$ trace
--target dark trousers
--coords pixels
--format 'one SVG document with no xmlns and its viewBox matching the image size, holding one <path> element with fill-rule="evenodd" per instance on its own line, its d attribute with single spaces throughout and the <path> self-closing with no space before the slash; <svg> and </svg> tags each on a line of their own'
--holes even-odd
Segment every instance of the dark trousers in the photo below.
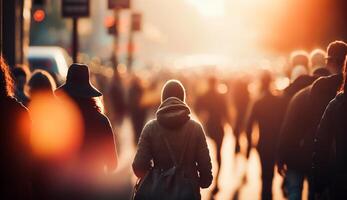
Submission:
<svg viewBox="0 0 347 200">
<path fill-rule="evenodd" d="M 218 169 L 217 174 L 215 179 L 218 184 L 219 175 L 220 173 L 221 163 L 221 149 L 224 137 L 224 129 L 222 125 L 216 124 L 218 125 L 212 124 L 214 125 L 208 124 L 207 127 L 207 132 L 210 138 L 215 142 L 216 148 L 216 156 L 218 164 Z M 217 184 L 216 187 L 218 187 Z"/>
<path fill-rule="evenodd" d="M 261 168 L 262 186 L 261 199 L 264 200 L 272 200 L 272 186 L 274 174 L 274 167 L 275 165 L 274 158 L 266 155 L 263 155 L 263 153 L 259 152 L 260 160 L 261 164 Z"/>
</svg>

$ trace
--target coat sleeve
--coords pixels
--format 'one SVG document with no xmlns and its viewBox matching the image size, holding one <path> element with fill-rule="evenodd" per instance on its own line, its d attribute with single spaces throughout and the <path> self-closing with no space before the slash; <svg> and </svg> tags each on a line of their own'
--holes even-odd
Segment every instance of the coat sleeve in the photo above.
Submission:
<svg viewBox="0 0 347 200">
<path fill-rule="evenodd" d="M 318 128 L 314 142 L 313 163 L 312 167 L 314 175 L 314 183 L 317 191 L 323 191 L 324 187 L 329 184 L 329 171 L 331 171 L 331 156 L 333 141 L 336 132 L 334 124 L 335 120 L 334 117 L 334 113 L 333 104 L 329 104 L 322 118 Z"/>
<path fill-rule="evenodd" d="M 144 177 L 146 173 L 151 167 L 151 161 L 153 158 L 150 148 L 150 131 L 151 127 L 148 122 L 143 129 L 140 137 L 137 150 L 132 166 L 134 172 L 136 176 L 140 178 Z"/>
<path fill-rule="evenodd" d="M 212 165 L 208 147 L 207 144 L 205 134 L 203 129 L 201 125 L 198 126 L 200 127 L 196 128 L 197 132 L 197 142 L 196 157 L 197 167 L 199 174 L 199 183 L 201 188 L 208 188 L 211 184 L 213 179 L 212 172 Z"/>
</svg>

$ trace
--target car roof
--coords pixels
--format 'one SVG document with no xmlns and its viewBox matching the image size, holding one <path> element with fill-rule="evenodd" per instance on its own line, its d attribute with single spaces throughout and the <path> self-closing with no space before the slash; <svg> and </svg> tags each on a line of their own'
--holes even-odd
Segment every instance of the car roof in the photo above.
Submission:
<svg viewBox="0 0 347 200">
<path fill-rule="evenodd" d="M 66 76 L 67 72 L 68 64 L 68 56 L 66 52 L 63 48 L 56 46 L 30 46 L 29 49 L 28 54 L 28 58 L 49 58 L 54 59 L 57 63 L 58 71 L 64 76 Z"/>
</svg>

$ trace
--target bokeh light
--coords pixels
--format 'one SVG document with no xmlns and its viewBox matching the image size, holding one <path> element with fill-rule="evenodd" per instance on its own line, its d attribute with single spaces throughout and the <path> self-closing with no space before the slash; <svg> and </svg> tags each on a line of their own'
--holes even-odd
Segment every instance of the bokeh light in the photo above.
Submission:
<svg viewBox="0 0 347 200">
<path fill-rule="evenodd" d="M 32 126 L 31 143 L 34 154 L 39 157 L 52 157 L 61 158 L 74 155 L 78 150 L 82 141 L 82 131 L 83 124 L 81 116 L 77 107 L 73 104 L 69 98 L 63 95 L 57 99 L 51 94 L 45 93 L 40 93 L 33 96 L 28 108 L 29 108 L 32 119 Z"/>
<path fill-rule="evenodd" d="M 45 18 L 46 15 L 44 10 L 40 9 L 39 9 L 35 11 L 33 15 L 33 19 L 37 22 L 42 22 Z"/>
</svg>

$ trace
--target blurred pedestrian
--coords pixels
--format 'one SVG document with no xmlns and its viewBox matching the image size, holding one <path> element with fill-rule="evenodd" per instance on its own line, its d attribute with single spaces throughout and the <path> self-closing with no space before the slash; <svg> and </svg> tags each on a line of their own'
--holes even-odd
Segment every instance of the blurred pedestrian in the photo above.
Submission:
<svg viewBox="0 0 347 200">
<path fill-rule="evenodd" d="M 170 168 L 175 167 L 182 169 L 184 173 L 184 177 L 190 180 L 192 188 L 186 188 L 193 191 L 195 195 L 195 199 L 200 199 L 200 188 L 205 188 L 209 187 L 212 181 L 212 166 L 204 131 L 200 123 L 195 121 L 190 118 L 190 110 L 185 101 L 185 90 L 182 84 L 178 81 L 174 80 L 170 80 L 163 86 L 161 97 L 161 104 L 156 113 L 156 119 L 150 120 L 145 126 L 142 131 L 136 154 L 133 163 L 133 169 L 136 176 L 143 179 L 148 171 L 159 170 L 164 173 Z M 176 193 L 181 193 L 184 191 L 176 191 Z M 155 191 L 159 195 L 161 191 Z"/>
<path fill-rule="evenodd" d="M 30 90 L 30 95 L 32 96 L 36 94 L 45 93 L 52 95 L 54 95 L 54 91 L 56 88 L 56 84 L 53 77 L 46 71 L 42 70 L 35 70 L 32 74 L 32 75 L 28 82 L 29 92 Z"/>
<path fill-rule="evenodd" d="M 344 81 L 341 88 L 341 92 L 329 103 L 320 122 L 316 136 L 314 146 L 315 151 L 313 154 L 314 163 L 313 161 L 314 182 L 316 195 L 317 199 L 347 199 L 346 190 L 347 186 L 346 182 L 347 174 L 346 170 L 347 166 L 347 151 L 346 147 L 347 139 L 346 135 L 347 129 L 347 100 L 346 96 L 347 90 L 347 73 L 346 68 L 347 63 L 345 63 L 344 72 Z"/>
<path fill-rule="evenodd" d="M 280 131 L 281 124 L 282 118 L 281 114 L 284 107 L 281 100 L 279 96 L 274 95 L 271 90 L 272 79 L 272 75 L 269 71 L 265 71 L 262 75 L 261 80 L 261 96 L 254 104 L 249 116 L 247 124 L 246 129 L 248 141 L 248 148 L 247 155 L 249 155 L 250 150 L 252 143 L 252 136 L 254 122 L 259 124 L 259 140 L 256 148 L 259 154 L 261 166 L 262 188 L 261 199 L 266 200 L 272 200 L 272 185 L 274 174 L 274 170 L 277 144 Z M 277 112 L 269 112 L 269 110 L 273 110 Z"/>
<path fill-rule="evenodd" d="M 29 108 L 33 108 L 30 111 L 32 115 L 33 124 L 39 124 L 39 126 L 45 126 L 48 120 L 53 122 L 51 123 L 57 123 L 56 118 L 49 116 L 53 113 L 56 115 L 53 108 L 55 105 L 51 102 L 56 100 L 53 92 L 56 88 L 55 82 L 52 76 L 47 72 L 43 70 L 35 70 L 32 75 L 28 83 L 31 99 L 29 106 Z M 53 170 L 56 174 L 57 172 L 56 167 L 53 163 L 49 162 L 55 159 L 50 156 L 49 158 L 39 158 L 35 156 L 33 160 L 33 176 L 32 178 L 33 182 L 32 186 L 33 190 L 33 199 L 53 199 L 52 188 L 54 183 L 51 178 Z M 40 106 L 44 108 L 46 113 L 44 118 L 39 118 L 35 115 L 36 111 L 32 106 L 34 104 L 40 104 Z M 36 128 L 32 132 L 31 142 L 35 138 L 39 130 L 36 129 L 37 126 L 32 126 Z M 47 133 L 47 130 L 46 134 L 54 134 L 51 132 Z"/>
<path fill-rule="evenodd" d="M 144 94 L 145 91 L 140 78 L 134 74 L 133 74 L 128 93 L 128 109 L 134 133 L 134 140 L 135 144 L 138 144 L 139 138 L 141 134 L 141 132 L 144 126 L 147 114 L 147 110 L 142 103 L 143 98 Z"/>
<path fill-rule="evenodd" d="M 10 73 L 10 69 L 1 55 L 0 60 L 0 128 L 1 132 L 0 137 L 1 159 L 3 163 L 0 168 L 1 178 L 1 199 L 7 200 L 20 199 L 31 199 L 31 159 L 30 136 L 30 132 L 31 121 L 27 109 L 14 98 L 13 81 Z"/>
<path fill-rule="evenodd" d="M 216 146 L 216 155 L 218 166 L 216 178 L 216 184 L 212 194 L 216 194 L 219 191 L 218 180 L 220 172 L 222 160 L 221 151 L 223 141 L 224 137 L 224 127 L 226 123 L 230 123 L 228 109 L 225 95 L 221 93 L 217 90 L 218 82 L 216 77 L 211 76 L 208 80 L 208 90 L 204 94 L 197 98 L 195 103 L 196 111 L 198 115 L 202 120 L 206 128 L 207 134 L 214 142 Z"/>
<path fill-rule="evenodd" d="M 288 189 L 289 199 L 301 199 L 303 183 L 304 179 L 307 179 L 309 183 L 309 199 L 314 199 L 312 180 L 312 173 L 311 169 L 313 146 L 313 141 L 314 135 L 322 115 L 328 103 L 335 97 L 342 80 L 342 76 L 341 72 L 343 67 L 347 50 L 347 46 L 344 42 L 338 41 L 330 43 L 327 49 L 328 54 L 326 67 L 333 75 L 317 79 L 313 84 L 297 93 L 290 102 L 287 111 L 281 132 L 279 147 L 278 169 L 281 175 L 285 177 L 285 187 Z"/>
<path fill-rule="evenodd" d="M 66 83 L 58 88 L 56 92 L 59 97 L 60 91 L 68 95 L 80 110 L 83 120 L 83 140 L 78 154 L 77 171 L 77 177 L 84 181 L 78 183 L 81 185 L 73 185 L 72 188 L 66 188 L 66 190 L 72 192 L 71 196 L 68 198 L 87 199 L 96 199 L 101 198 L 103 188 L 93 187 L 93 184 L 97 184 L 103 176 L 109 174 L 114 171 L 117 165 L 117 153 L 115 145 L 115 136 L 113 132 L 112 127 L 107 117 L 101 113 L 100 107 L 97 104 L 97 98 L 103 95 L 90 83 L 89 76 L 89 70 L 87 65 L 74 63 L 70 66 L 68 72 Z M 73 180 L 78 182 L 79 180 Z"/>
<path fill-rule="evenodd" d="M 27 106 L 30 100 L 30 99 L 26 92 L 25 87 L 26 86 L 29 75 L 29 72 L 27 72 L 28 70 L 23 66 L 19 67 L 15 67 L 12 71 L 15 82 L 15 95 L 16 99 L 24 105 Z"/>
<path fill-rule="evenodd" d="M 284 89 L 284 95 L 283 95 L 285 103 L 287 103 L 288 104 L 290 100 L 297 92 L 311 84 L 315 79 L 315 78 L 309 75 L 310 70 L 309 69 L 309 57 L 306 51 L 295 51 L 291 54 L 290 61 L 291 64 L 289 76 L 291 79 L 291 83 L 288 87 Z"/>
<path fill-rule="evenodd" d="M 326 52 L 324 50 L 320 49 L 314 49 L 310 54 L 311 68 L 312 70 L 316 70 L 314 69 L 325 67 L 326 65 L 325 58 L 326 60 Z"/>
<path fill-rule="evenodd" d="M 111 84 L 109 93 L 112 107 L 113 109 L 113 118 L 114 125 L 116 125 L 118 126 L 122 124 L 126 110 L 125 99 L 125 93 L 123 85 L 122 80 L 118 71 L 116 70 L 115 70 Z"/>
<path fill-rule="evenodd" d="M 248 108 L 250 100 L 250 95 L 248 89 L 249 82 L 245 79 L 247 78 L 245 77 L 235 80 L 233 88 L 234 88 L 232 96 L 233 98 L 234 105 L 236 109 L 236 120 L 233 131 L 235 138 L 235 154 L 239 153 L 240 151 L 240 136 L 243 131 L 244 131 L 244 127 L 246 115 Z"/>
<path fill-rule="evenodd" d="M 293 73 L 293 71 L 296 67 L 300 66 L 304 68 L 307 74 L 308 73 L 310 72 L 310 66 L 309 53 L 303 50 L 296 50 L 292 52 L 291 51 L 289 63 L 290 64 L 289 69 L 289 77 L 291 77 Z"/>
</svg>

